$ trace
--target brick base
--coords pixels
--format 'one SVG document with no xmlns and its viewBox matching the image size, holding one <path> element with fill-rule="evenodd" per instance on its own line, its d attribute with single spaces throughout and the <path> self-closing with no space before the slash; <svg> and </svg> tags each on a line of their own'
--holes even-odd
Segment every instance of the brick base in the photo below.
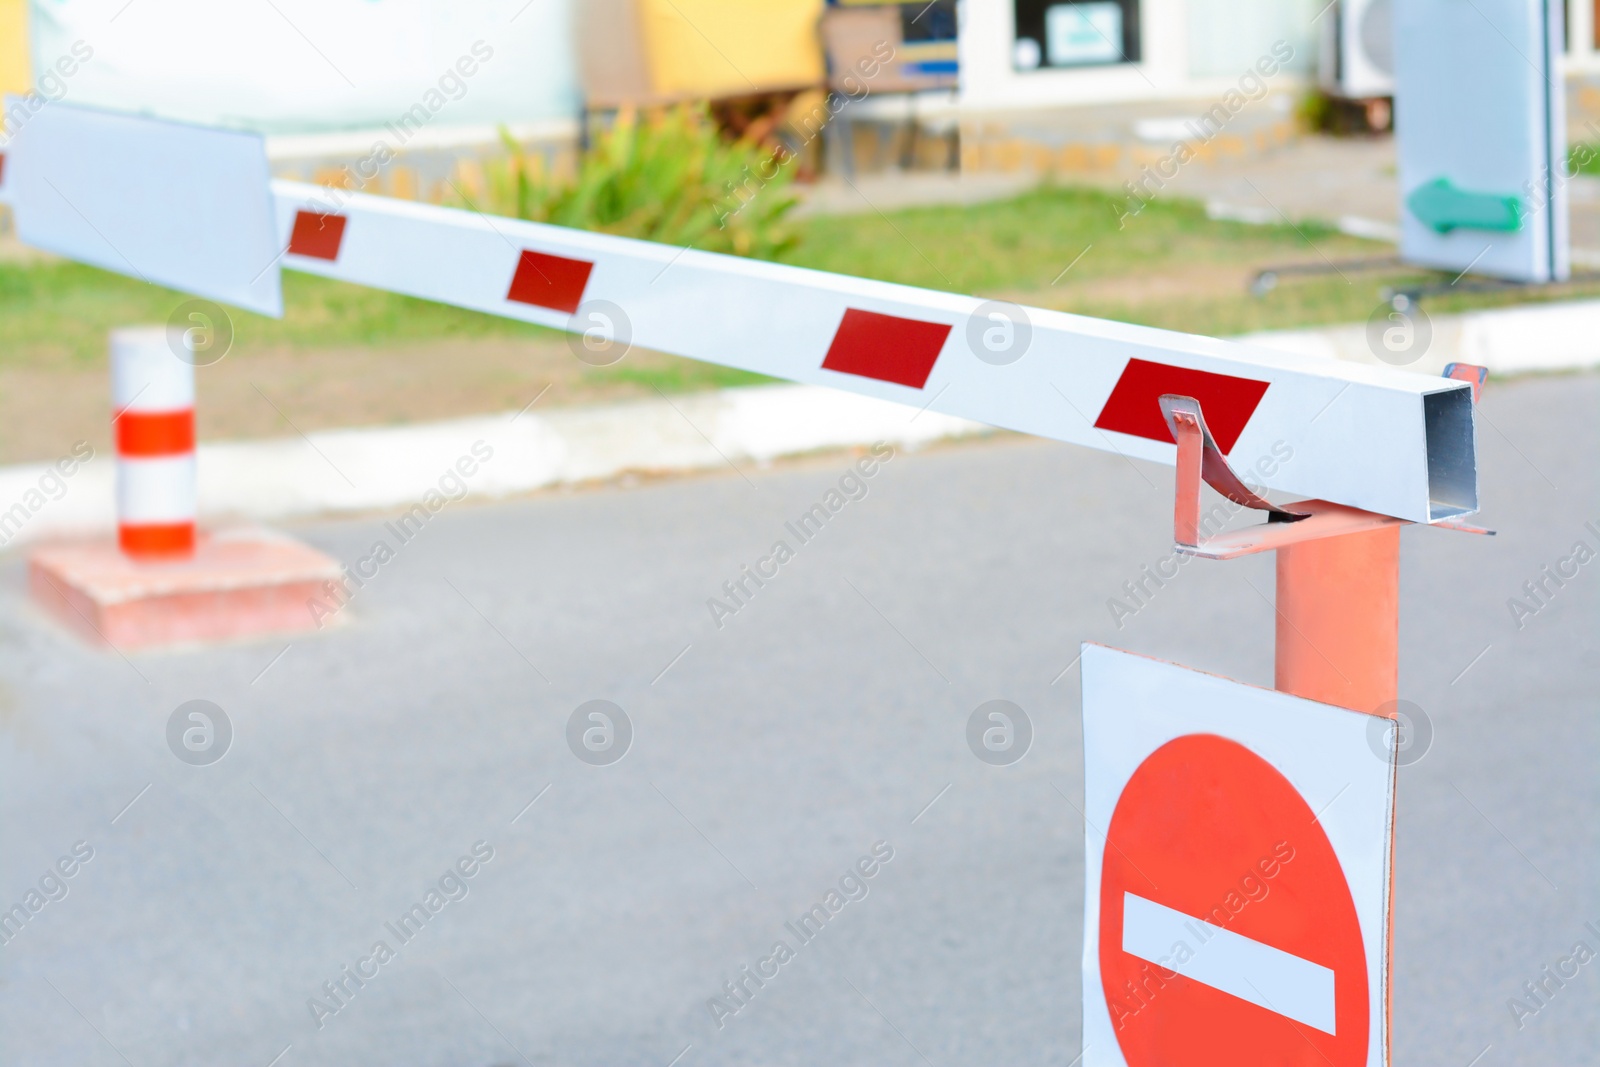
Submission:
<svg viewBox="0 0 1600 1067">
<path fill-rule="evenodd" d="M 125 649 L 215 642 L 273 633 L 289 633 L 318 628 L 306 602 L 321 593 L 323 582 L 340 579 L 340 565 L 330 557 L 293 539 L 262 530 L 245 530 L 216 535 L 200 534 L 193 557 L 167 562 L 134 562 L 110 541 L 55 545 L 38 549 L 29 560 L 29 590 L 37 605 L 90 642 Z"/>
</svg>

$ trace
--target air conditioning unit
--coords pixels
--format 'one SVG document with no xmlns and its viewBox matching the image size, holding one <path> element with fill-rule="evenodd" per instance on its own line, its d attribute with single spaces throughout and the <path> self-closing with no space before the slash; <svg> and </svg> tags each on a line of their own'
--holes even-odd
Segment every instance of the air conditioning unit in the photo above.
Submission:
<svg viewBox="0 0 1600 1067">
<path fill-rule="evenodd" d="M 1394 94 L 1392 12 L 1393 0 L 1336 0 L 1320 19 L 1322 28 L 1320 45 L 1319 80 L 1323 89 L 1333 96 L 1355 100 L 1390 97 Z"/>
</svg>

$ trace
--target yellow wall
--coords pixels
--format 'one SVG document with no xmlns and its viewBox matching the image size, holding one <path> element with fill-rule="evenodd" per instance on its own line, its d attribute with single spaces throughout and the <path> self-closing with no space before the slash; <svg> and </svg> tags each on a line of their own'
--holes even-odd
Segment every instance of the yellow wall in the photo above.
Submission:
<svg viewBox="0 0 1600 1067">
<path fill-rule="evenodd" d="M 31 74 L 27 25 L 27 0 L 0 0 L 0 93 L 25 91 L 31 85 Z"/>
<path fill-rule="evenodd" d="M 821 83 L 824 72 L 818 30 L 824 0 L 638 0 L 643 42 L 653 91 L 665 95 L 728 96 Z"/>
</svg>

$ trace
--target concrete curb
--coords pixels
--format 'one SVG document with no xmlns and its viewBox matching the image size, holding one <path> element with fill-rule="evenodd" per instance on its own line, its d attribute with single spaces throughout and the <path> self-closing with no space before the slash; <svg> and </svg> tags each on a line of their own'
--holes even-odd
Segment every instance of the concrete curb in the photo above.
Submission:
<svg viewBox="0 0 1600 1067">
<path fill-rule="evenodd" d="M 296 438 L 199 446 L 199 520 L 209 525 L 239 521 L 268 521 L 420 506 L 437 510 L 449 499 L 494 499 L 546 488 L 604 480 L 630 472 L 661 474 L 708 470 L 822 450 L 865 445 L 881 440 L 907 449 L 988 429 L 967 420 L 819 387 L 776 384 L 617 405 L 478 417 L 402 427 L 327 431 Z M 1529 306 L 1433 317 L 1430 347 L 1405 369 L 1435 376 L 1452 360 L 1484 365 L 1496 374 L 1600 367 L 1600 300 Z M 0 467 L 0 549 L 49 537 L 105 534 L 114 528 L 114 470 L 110 455 L 98 455 L 61 478 L 46 463 Z M 1255 333 L 1240 339 L 1305 356 L 1376 364 L 1363 324 L 1314 329 Z"/>
<path fill-rule="evenodd" d="M 1279 225 L 1284 217 L 1272 207 L 1242 206 L 1219 200 L 1210 200 L 1205 203 L 1206 216 L 1212 220 L 1237 222 L 1255 225 Z M 1334 225 L 1338 231 L 1350 236 L 1398 244 L 1400 240 L 1400 228 L 1397 224 L 1353 215 L 1344 215 L 1335 220 Z"/>
<path fill-rule="evenodd" d="M 1432 336 L 1425 350 L 1403 369 L 1438 375 L 1450 361 L 1486 366 L 1494 375 L 1579 369 L 1600 366 L 1600 300 L 1541 304 L 1427 317 Z M 1381 363 L 1368 343 L 1366 323 L 1313 329 L 1257 332 L 1238 339 L 1299 355 L 1371 364 Z"/>
<path fill-rule="evenodd" d="M 603 480 L 631 472 L 654 474 L 690 472 L 883 441 L 911 450 L 937 440 L 986 432 L 988 428 L 963 419 L 819 387 L 782 385 L 747 387 L 619 405 L 504 414 L 401 427 L 316 432 L 300 438 L 201 445 L 197 455 L 200 521 L 207 526 L 244 520 L 268 521 L 423 505 L 437 511 L 441 500 L 499 498 L 545 488 Z M 109 533 L 114 527 L 114 459 L 99 453 L 63 478 L 46 463 L 0 467 L 0 549 L 45 538 Z"/>
</svg>

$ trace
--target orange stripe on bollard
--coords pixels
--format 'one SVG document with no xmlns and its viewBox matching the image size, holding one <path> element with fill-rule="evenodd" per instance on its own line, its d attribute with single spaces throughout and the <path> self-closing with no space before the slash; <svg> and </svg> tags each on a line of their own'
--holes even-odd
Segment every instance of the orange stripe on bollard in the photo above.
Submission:
<svg viewBox="0 0 1600 1067">
<path fill-rule="evenodd" d="M 195 524 L 191 521 L 182 523 L 123 525 L 119 526 L 118 541 L 121 550 L 134 556 L 187 555 L 193 552 L 195 544 Z"/>
<path fill-rule="evenodd" d="M 124 457 L 155 457 L 185 454 L 195 450 L 195 426 L 193 409 L 155 413 L 124 411 L 115 421 L 117 455 Z"/>
</svg>

